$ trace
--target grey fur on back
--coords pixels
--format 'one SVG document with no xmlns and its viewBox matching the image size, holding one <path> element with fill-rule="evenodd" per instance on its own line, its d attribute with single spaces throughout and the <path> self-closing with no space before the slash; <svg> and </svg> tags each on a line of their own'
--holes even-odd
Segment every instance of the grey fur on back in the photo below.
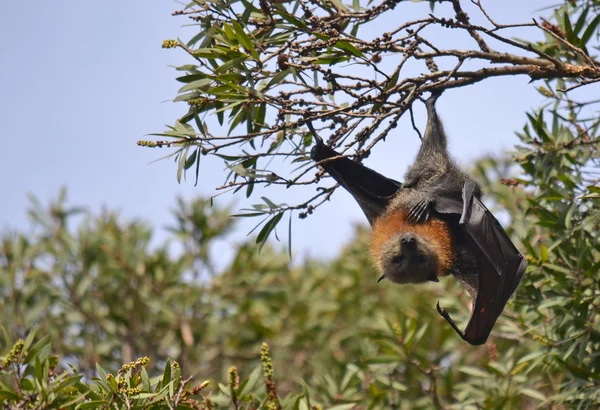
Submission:
<svg viewBox="0 0 600 410">
<path fill-rule="evenodd" d="M 440 197 L 462 200 L 462 188 L 467 181 L 476 181 L 461 169 L 450 156 L 447 149 L 447 139 L 441 122 L 435 108 L 435 103 L 440 93 L 431 96 L 426 102 L 428 120 L 426 129 L 421 146 L 414 163 L 407 172 L 405 178 L 405 184 L 391 203 L 390 210 L 396 210 L 403 209 L 408 210 L 420 201 L 432 201 Z M 477 183 L 476 197 L 481 197 L 481 188 Z"/>
</svg>

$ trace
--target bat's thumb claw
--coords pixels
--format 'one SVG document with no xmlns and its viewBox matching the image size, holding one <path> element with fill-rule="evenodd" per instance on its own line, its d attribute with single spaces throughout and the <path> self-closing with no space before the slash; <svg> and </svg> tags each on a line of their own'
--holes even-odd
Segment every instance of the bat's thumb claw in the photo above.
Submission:
<svg viewBox="0 0 600 410">
<path fill-rule="evenodd" d="M 306 124 L 309 130 L 312 134 L 316 141 L 317 146 L 318 145 L 322 145 L 324 144 L 323 140 L 317 133 L 313 126 L 311 121 L 307 121 Z"/>
</svg>

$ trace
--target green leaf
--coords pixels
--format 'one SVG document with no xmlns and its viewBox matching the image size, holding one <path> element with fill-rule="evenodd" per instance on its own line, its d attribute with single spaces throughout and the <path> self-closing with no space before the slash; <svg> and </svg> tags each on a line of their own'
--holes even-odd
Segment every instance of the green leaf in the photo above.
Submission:
<svg viewBox="0 0 600 410">
<path fill-rule="evenodd" d="M 191 48 L 196 45 L 198 41 L 205 37 L 206 33 L 205 31 L 201 31 L 198 33 L 189 40 L 186 45 L 189 48 Z"/>
<path fill-rule="evenodd" d="M 23 353 L 27 352 L 27 351 L 31 345 L 34 339 L 36 334 L 36 330 L 31 330 L 33 331 L 30 331 L 27 337 L 24 342 L 24 344 L 22 350 Z"/>
<path fill-rule="evenodd" d="M 563 274 L 567 275 L 571 275 L 572 273 L 570 270 L 558 265 L 554 264 L 547 263 L 543 263 L 542 266 L 544 266 L 544 267 Z"/>
<path fill-rule="evenodd" d="M 105 372 L 101 366 L 97 363 L 96 366 L 96 371 L 101 380 L 105 381 L 107 376 L 106 372 Z"/>
<path fill-rule="evenodd" d="M 197 57 L 206 59 L 210 60 L 214 60 L 218 58 L 220 58 L 226 55 L 227 53 L 223 50 L 221 50 L 217 48 L 198 48 L 200 49 L 193 50 L 192 54 Z"/>
<path fill-rule="evenodd" d="M 162 383 L 162 387 L 168 386 L 171 381 L 171 362 L 168 358 L 165 365 L 165 369 L 163 373 Z"/>
<path fill-rule="evenodd" d="M 589 24 L 581 38 L 581 46 L 585 46 L 589 40 L 596 30 L 598 25 L 600 22 L 600 14 L 598 14 Z"/>
<path fill-rule="evenodd" d="M 291 211 L 290 211 L 288 227 L 288 255 L 291 261 L 292 257 L 292 216 L 293 212 Z"/>
<path fill-rule="evenodd" d="M 241 26 L 237 21 L 233 21 L 232 24 L 235 31 L 236 36 L 239 42 L 252 56 L 256 61 L 260 61 L 260 57 L 254 46 L 252 41 L 244 31 L 244 30 Z"/>
<path fill-rule="evenodd" d="M 79 410 L 94 409 L 98 409 L 103 408 L 109 404 L 109 400 L 94 400 L 96 401 L 91 401 L 83 403 L 77 406 L 77 409 Z"/>
<path fill-rule="evenodd" d="M 547 397 L 545 395 L 538 391 L 532 389 L 526 388 L 524 388 L 520 390 L 521 393 L 525 395 L 540 401 L 545 402 L 547 401 Z"/>
<path fill-rule="evenodd" d="M 26 358 L 25 363 L 30 365 L 35 363 L 35 359 L 40 358 L 41 360 L 45 360 L 50 352 L 51 348 L 51 343 L 49 335 L 45 335 L 37 341 L 27 354 Z"/>
<path fill-rule="evenodd" d="M 564 30 L 567 34 L 567 36 L 572 33 L 572 28 L 569 16 L 569 13 L 565 12 L 564 14 L 563 12 L 563 22 Z"/>
<path fill-rule="evenodd" d="M 152 398 L 156 396 L 156 393 L 140 393 L 140 394 L 133 396 L 137 399 L 145 399 Z"/>
<path fill-rule="evenodd" d="M 187 170 L 193 166 L 196 162 L 196 161 L 198 154 L 198 148 L 196 148 L 193 152 L 186 160 L 184 165 L 184 169 Z"/>
<path fill-rule="evenodd" d="M 566 229 L 570 229 L 572 227 L 571 224 L 574 212 L 577 210 L 577 205 L 574 201 L 569 207 L 564 219 L 564 225 Z"/>
<path fill-rule="evenodd" d="M 261 379 L 262 373 L 262 367 L 259 366 L 253 370 L 248 379 L 244 383 L 244 384 L 240 386 L 239 394 L 240 398 L 244 398 L 252 392 L 257 382 Z"/>
<path fill-rule="evenodd" d="M 332 407 L 328 407 L 327 410 L 349 410 L 355 408 L 357 405 L 357 403 L 346 403 L 348 404 L 344 404 L 336 405 Z"/>
<path fill-rule="evenodd" d="M 233 30 L 229 24 L 225 23 L 223 23 L 223 31 L 230 42 L 230 43 L 235 44 L 236 44 L 237 40 L 237 38 Z"/>
<path fill-rule="evenodd" d="M 587 17 L 590 7 L 586 7 L 579 17 L 577 21 L 573 30 L 574 34 L 579 34 L 579 33 L 584 26 L 586 22 Z"/>
<path fill-rule="evenodd" d="M 154 398 L 153 402 L 158 402 L 165 397 L 169 393 L 171 385 L 171 383 L 166 384 L 168 385 L 162 387 L 159 392 L 158 392 Z"/>
<path fill-rule="evenodd" d="M 151 388 L 151 386 L 149 378 L 147 371 L 145 367 L 142 367 L 140 374 L 141 374 L 141 389 L 144 390 L 150 390 Z"/>
<path fill-rule="evenodd" d="M 11 340 L 10 336 L 4 326 L 1 327 L 5 346 L 12 346 L 13 344 L 12 340 Z"/>
<path fill-rule="evenodd" d="M 278 72 L 270 81 L 265 88 L 265 90 L 267 90 L 271 89 L 271 87 L 280 83 L 291 73 L 291 69 L 289 67 L 288 69 Z"/>
<path fill-rule="evenodd" d="M 181 152 L 177 155 L 179 155 L 178 159 L 177 178 L 177 182 L 180 183 L 185 163 L 187 151 L 190 148 L 186 148 L 184 152 Z"/>
<path fill-rule="evenodd" d="M 0 390 L 0 398 L 2 398 L 8 400 L 18 401 L 20 400 L 20 396 L 18 394 L 11 391 L 5 390 Z"/>
<path fill-rule="evenodd" d="M 226 385 L 222 383 L 218 383 L 219 390 L 225 395 L 228 397 L 230 397 L 230 391 L 227 385 Z"/>
<path fill-rule="evenodd" d="M 269 208 L 272 210 L 280 208 L 281 207 L 277 205 L 270 200 L 266 197 L 265 198 L 264 196 L 260 198 L 269 206 Z"/>
<path fill-rule="evenodd" d="M 318 64 L 330 65 L 334 65 L 340 63 L 350 61 L 350 57 L 345 55 L 337 54 L 339 55 L 331 54 L 323 54 L 316 57 L 303 57 L 299 60 L 306 61 L 313 61 Z"/>
<path fill-rule="evenodd" d="M 589 186 L 587 186 L 588 191 L 592 192 L 590 193 L 595 193 L 600 194 L 600 187 L 591 185 Z"/>
<path fill-rule="evenodd" d="M 336 48 L 349 52 L 354 56 L 364 58 L 364 54 L 361 51 L 348 41 L 344 40 L 340 40 L 335 43 L 334 46 Z"/>
<path fill-rule="evenodd" d="M 540 258 L 542 261 L 543 262 L 547 262 L 549 256 L 548 249 L 544 244 L 540 245 Z"/>
<path fill-rule="evenodd" d="M 193 81 L 181 87 L 178 91 L 178 93 L 182 93 L 199 89 L 203 89 L 209 86 L 215 82 L 211 79 L 205 78 L 199 80 Z"/>
<path fill-rule="evenodd" d="M 219 67 L 215 72 L 218 73 L 222 73 L 232 68 L 240 68 L 245 69 L 245 68 L 242 63 L 246 61 L 247 61 L 247 57 L 245 55 L 243 56 L 231 59 L 227 61 L 221 65 Z M 228 84 L 231 85 L 232 87 L 232 84 Z"/>
<path fill-rule="evenodd" d="M 469 366 L 461 366 L 458 370 L 466 374 L 477 377 L 478 378 L 486 379 L 490 378 L 490 374 L 478 368 Z"/>
<path fill-rule="evenodd" d="M 285 20 L 293 26 L 293 27 L 298 29 L 302 31 L 308 30 L 308 26 L 303 21 L 288 13 L 281 13 L 280 16 L 283 20 Z"/>
<path fill-rule="evenodd" d="M 283 216 L 284 212 L 280 212 L 267 221 L 267 222 L 257 236 L 256 243 L 261 245 L 259 247 L 259 253 L 262 248 L 266 242 L 271 233 L 275 228 Z"/>
<path fill-rule="evenodd" d="M 250 198 L 254 189 L 255 185 L 255 178 L 249 178 L 246 190 L 246 198 Z"/>
</svg>

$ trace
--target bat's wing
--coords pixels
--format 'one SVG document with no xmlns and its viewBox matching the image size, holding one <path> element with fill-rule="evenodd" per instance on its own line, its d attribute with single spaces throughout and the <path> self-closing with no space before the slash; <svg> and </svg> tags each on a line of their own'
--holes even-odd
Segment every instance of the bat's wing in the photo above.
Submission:
<svg viewBox="0 0 600 410">
<path fill-rule="evenodd" d="M 463 195 L 462 214 L 459 224 L 462 228 L 477 265 L 478 288 L 476 294 L 474 306 L 470 319 L 464 332 L 459 329 L 446 311 L 437 304 L 438 311 L 450 324 L 463 339 L 473 345 L 480 345 L 485 343 L 497 319 L 502 312 L 507 302 L 518 286 L 524 274 L 527 264 L 495 217 L 474 195 L 475 184 L 468 182 L 463 188 Z M 435 207 L 437 212 L 446 213 L 457 213 L 457 201 L 448 200 L 446 201 L 436 201 Z"/>
<path fill-rule="evenodd" d="M 316 141 L 311 151 L 311 158 L 327 171 L 335 180 L 351 194 L 358 203 L 371 225 L 386 210 L 387 206 L 397 192 L 402 188 L 402 184 L 386 177 L 354 161 L 342 156 L 331 148 L 324 144 L 323 140 L 317 135 L 311 123 L 307 124 Z"/>
</svg>

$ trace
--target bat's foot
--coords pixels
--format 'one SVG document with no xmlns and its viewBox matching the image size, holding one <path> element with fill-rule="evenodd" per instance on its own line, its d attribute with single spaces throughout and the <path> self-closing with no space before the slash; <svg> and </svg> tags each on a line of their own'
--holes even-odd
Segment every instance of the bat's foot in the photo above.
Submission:
<svg viewBox="0 0 600 410">
<path fill-rule="evenodd" d="M 425 99 L 425 104 L 428 110 L 429 110 L 433 109 L 438 98 L 442 93 L 442 91 L 440 90 L 434 90 L 436 91 L 431 91 L 431 93 L 430 97 L 426 100 Z"/>
<path fill-rule="evenodd" d="M 412 223 L 424 223 L 429 219 L 431 211 L 432 205 L 432 201 L 428 200 L 421 200 L 410 209 L 407 216 L 407 220 Z"/>
</svg>

